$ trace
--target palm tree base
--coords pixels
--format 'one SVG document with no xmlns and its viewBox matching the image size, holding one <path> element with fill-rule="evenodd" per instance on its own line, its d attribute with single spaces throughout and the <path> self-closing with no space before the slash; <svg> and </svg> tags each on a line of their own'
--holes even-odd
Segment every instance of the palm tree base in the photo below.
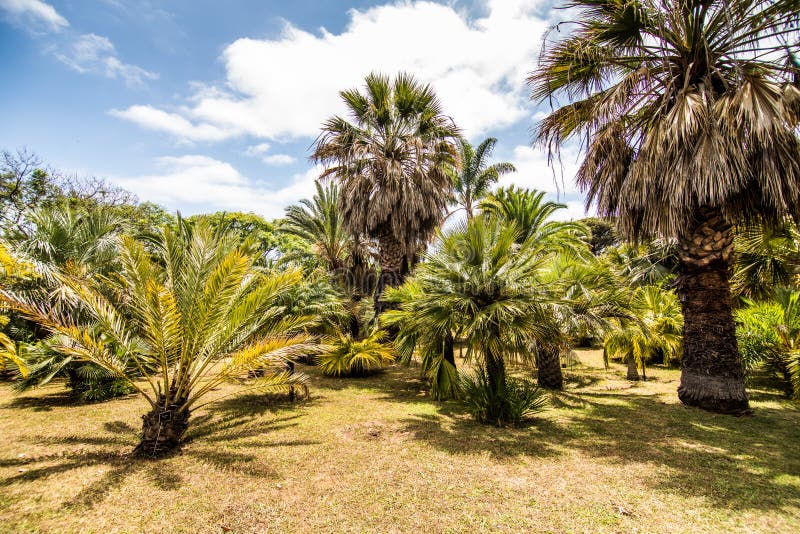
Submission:
<svg viewBox="0 0 800 534">
<path fill-rule="evenodd" d="M 696 407 L 709 411 L 735 415 L 743 415 L 751 413 L 747 396 L 742 380 L 738 378 L 716 376 L 705 374 L 700 374 L 684 369 L 681 376 L 681 380 L 678 390 L 678 397 L 684 405 Z"/>
<path fill-rule="evenodd" d="M 163 456 L 175 451 L 182 441 L 183 436 L 187 428 L 190 413 L 187 408 L 180 409 L 181 403 L 170 404 L 165 410 L 162 399 L 155 408 L 142 417 L 143 421 L 141 441 L 134 450 L 134 454 L 150 457 L 156 457 Z"/>
</svg>

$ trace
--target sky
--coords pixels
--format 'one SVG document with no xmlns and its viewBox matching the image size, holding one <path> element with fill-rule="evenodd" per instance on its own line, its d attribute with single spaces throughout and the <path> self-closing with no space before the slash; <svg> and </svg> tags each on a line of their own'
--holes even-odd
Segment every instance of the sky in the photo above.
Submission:
<svg viewBox="0 0 800 534">
<path fill-rule="evenodd" d="M 514 162 L 518 172 L 503 177 L 500 184 L 535 188 L 568 205 L 559 218 L 583 217 L 583 200 L 573 181 L 580 153 L 576 147 L 564 148 L 560 164 L 550 167 L 544 150 L 531 147 L 531 128 L 550 108 L 530 102 L 524 78 L 535 67 L 544 32 L 565 14 L 552 8 L 552 0 L 458 0 L 444 1 L 292 0 L 0 0 L 0 66 L 5 76 L 0 88 L 0 150 L 33 150 L 52 167 L 73 175 L 101 177 L 135 193 L 139 198 L 187 215 L 215 211 L 251 211 L 270 218 L 280 217 L 287 205 L 312 196 L 319 170 L 308 157 L 323 120 L 345 111 L 337 92 L 359 86 L 372 70 L 392 75 L 402 70 L 433 86 L 444 108 L 471 142 L 478 143 L 490 136 L 499 138 L 493 160 Z"/>
</svg>

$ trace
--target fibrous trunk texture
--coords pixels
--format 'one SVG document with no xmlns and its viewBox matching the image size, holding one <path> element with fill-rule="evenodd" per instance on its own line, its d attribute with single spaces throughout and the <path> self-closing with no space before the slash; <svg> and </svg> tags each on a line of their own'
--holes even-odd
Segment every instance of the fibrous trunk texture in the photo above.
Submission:
<svg viewBox="0 0 800 534">
<path fill-rule="evenodd" d="M 557 390 L 563 389 L 563 377 L 558 349 L 548 348 L 543 348 L 538 351 L 537 372 L 537 380 L 540 387 Z"/>
<path fill-rule="evenodd" d="M 744 384 L 744 372 L 735 334 L 735 326 L 732 313 L 729 282 L 733 244 L 732 228 L 717 210 L 705 209 L 700 211 L 696 222 L 687 234 L 680 239 L 681 272 L 676 283 L 684 317 L 682 370 L 678 396 L 684 404 L 716 412 L 739 414 L 750 411 Z"/>
<path fill-rule="evenodd" d="M 374 294 L 374 307 L 376 315 L 379 315 L 388 308 L 388 304 L 381 300 L 383 292 L 386 287 L 397 287 L 402 284 L 409 269 L 409 263 L 406 249 L 390 230 L 379 235 L 380 263 L 381 271 Z"/>
<path fill-rule="evenodd" d="M 167 400 L 162 396 L 155 407 L 148 413 L 142 416 L 143 421 L 141 441 L 134 452 L 144 456 L 155 457 L 164 455 L 173 451 L 178 447 L 187 428 L 190 414 L 189 409 L 180 407 L 184 404 L 184 400 Z"/>
<path fill-rule="evenodd" d="M 627 374 L 626 379 L 632 381 L 639 381 L 640 379 L 638 372 L 636 361 L 634 356 L 632 353 L 627 355 Z"/>
</svg>

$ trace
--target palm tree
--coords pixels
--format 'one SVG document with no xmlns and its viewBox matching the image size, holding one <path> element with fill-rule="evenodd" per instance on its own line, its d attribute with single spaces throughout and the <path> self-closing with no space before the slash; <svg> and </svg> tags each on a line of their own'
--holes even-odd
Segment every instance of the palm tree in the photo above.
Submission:
<svg viewBox="0 0 800 534">
<path fill-rule="evenodd" d="M 659 354 L 666 364 L 679 359 L 681 355 L 683 321 L 678 300 L 674 293 L 656 286 L 646 286 L 635 289 L 631 296 L 630 309 L 634 317 L 633 320 L 623 320 L 620 328 L 609 331 L 604 340 L 604 357 L 607 366 L 610 358 L 621 357 L 627 365 L 627 380 L 637 381 L 640 379 L 638 369 L 642 370 L 642 375 L 646 380 L 645 368 L 647 361 Z"/>
<path fill-rule="evenodd" d="M 408 283 L 415 285 L 414 298 L 401 303 L 400 310 L 387 312 L 387 321 L 399 319 L 401 328 L 408 327 L 407 335 L 416 332 L 429 338 L 418 340 L 424 352 L 441 347 L 449 330 L 456 329 L 467 342 L 467 356 L 478 356 L 489 387 L 495 396 L 506 388 L 506 361 L 530 359 L 529 344 L 554 337 L 556 329 L 545 303 L 546 294 L 537 278 L 545 257 L 537 246 L 517 243 L 520 232 L 514 225 L 504 225 L 500 220 L 477 217 L 471 221 L 459 224 L 453 231 L 441 237 L 434 251 L 427 256 Z M 499 414 L 505 414 L 508 407 L 499 406 Z"/>
<path fill-rule="evenodd" d="M 610 269 L 591 255 L 587 257 L 576 257 L 561 254 L 553 258 L 542 271 L 541 280 L 548 289 L 552 313 L 559 327 L 559 335 L 536 345 L 538 385 L 548 389 L 563 389 L 563 375 L 561 365 L 561 355 L 572 349 L 576 341 L 586 338 L 603 337 L 617 326 L 617 320 L 631 318 L 628 308 L 629 293 Z"/>
<path fill-rule="evenodd" d="M 378 241 L 381 272 L 375 292 L 375 309 L 378 314 L 385 308 L 380 299 L 384 286 L 398 286 L 415 262 L 421 249 L 441 223 L 452 188 L 450 169 L 457 163 L 456 141 L 460 133 L 451 119 L 443 114 L 438 100 L 431 86 L 421 84 L 408 74 L 399 74 L 392 80 L 381 74 L 370 74 L 365 81 L 365 93 L 355 89 L 342 91 L 341 96 L 347 106 L 351 121 L 337 115 L 325 121 L 312 158 L 328 166 L 321 178 L 332 177 L 340 184 L 339 208 L 346 226 L 356 240 L 366 237 Z"/>
<path fill-rule="evenodd" d="M 579 222 L 557 221 L 550 220 L 551 216 L 559 210 L 566 208 L 564 204 L 544 200 L 545 192 L 512 187 L 500 188 L 479 203 L 480 210 L 489 217 L 498 218 L 508 224 L 514 224 L 520 231 L 517 240 L 519 244 L 525 241 L 536 243 L 540 246 L 552 246 L 553 250 L 570 251 L 577 255 L 586 255 L 589 251 L 586 244 L 589 236 L 589 229 Z"/>
<path fill-rule="evenodd" d="M 729 285 L 734 225 L 754 219 L 778 224 L 788 213 L 800 219 L 800 142 L 796 130 L 800 115 L 797 62 L 782 58 L 798 54 L 800 5 L 797 0 L 716 0 L 620 1 L 570 0 L 569 5 L 578 9 L 569 34 L 545 47 L 538 69 L 529 78 L 533 100 L 555 102 L 561 97 L 571 100 L 538 123 L 534 138 L 554 153 L 562 143 L 577 137 L 587 140 L 585 156 L 576 179 L 601 216 L 616 216 L 621 234 L 635 240 L 656 237 L 676 238 L 679 242 L 681 266 L 678 289 L 685 320 L 683 366 L 678 394 L 682 403 L 724 413 L 741 413 L 749 409 L 740 355 L 736 343 Z"/>
<path fill-rule="evenodd" d="M 255 374 L 264 375 L 251 387 L 284 388 L 303 379 L 285 371 L 284 363 L 299 354 L 315 350 L 308 335 L 301 332 L 310 322 L 309 318 L 288 316 L 276 302 L 301 281 L 298 270 L 264 276 L 253 267 L 258 258 L 245 252 L 237 236 L 229 232 L 215 232 L 203 221 L 193 228 L 181 220 L 177 230 L 162 229 L 151 255 L 141 242 L 125 236 L 118 243 L 120 270 L 111 278 L 78 278 L 57 273 L 56 278 L 70 289 L 91 319 L 84 322 L 3 290 L 0 295 L 4 301 L 54 334 L 52 348 L 65 354 L 95 364 L 113 376 L 126 381 L 149 402 L 151 410 L 143 416 L 142 437 L 136 451 L 153 456 L 170 452 L 180 445 L 192 411 L 202 406 L 199 401 L 222 383 Z M 131 366 L 139 371 L 135 376 L 129 372 Z"/>
<path fill-rule="evenodd" d="M 297 237 L 309 245 L 310 254 L 322 261 L 325 268 L 332 274 L 341 274 L 352 250 L 354 240 L 345 227 L 338 210 L 339 189 L 337 184 L 329 183 L 324 186 L 316 182 L 316 193 L 311 200 L 303 199 L 299 204 L 286 207 L 285 217 L 278 227 L 280 231 Z M 287 254 L 286 260 L 305 259 L 302 251 Z"/>
<path fill-rule="evenodd" d="M 489 165 L 487 160 L 490 158 L 498 139 L 490 137 L 486 139 L 475 148 L 466 139 L 461 139 L 459 153 L 461 164 L 460 173 L 456 168 L 453 176 L 454 200 L 458 207 L 456 211 L 464 209 L 468 219 L 472 219 L 478 202 L 488 195 L 491 187 L 505 174 L 517 171 L 511 162 L 502 162 Z"/>
</svg>

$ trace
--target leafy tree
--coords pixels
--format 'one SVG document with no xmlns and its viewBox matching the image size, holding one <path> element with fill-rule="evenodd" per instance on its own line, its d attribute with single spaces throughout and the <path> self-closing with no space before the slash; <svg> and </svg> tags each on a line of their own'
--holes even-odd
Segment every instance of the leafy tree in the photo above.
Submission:
<svg viewBox="0 0 800 534">
<path fill-rule="evenodd" d="M 42 161 L 34 154 L 26 150 L 19 150 L 15 154 L 4 150 L 0 156 L 0 220 L 5 231 L 20 231 L 23 225 L 26 211 L 53 203 L 62 193 L 57 181 L 50 172 L 42 168 Z"/>
<path fill-rule="evenodd" d="M 277 225 L 254 213 L 220 211 L 215 213 L 195 215 L 186 219 L 189 224 L 196 224 L 200 221 L 206 221 L 213 229 L 230 231 L 242 242 L 246 241 L 253 246 L 255 251 L 261 256 L 261 260 L 265 259 L 268 253 L 276 250 L 281 254 L 293 252 L 297 246 L 288 236 L 277 231 Z"/>
<path fill-rule="evenodd" d="M 385 285 L 395 286 L 400 284 L 416 261 L 416 257 L 442 221 L 452 187 L 450 170 L 457 162 L 456 143 L 460 133 L 450 118 L 443 114 L 440 104 L 432 88 L 421 84 L 410 75 L 400 74 L 393 79 L 377 73 L 366 76 L 364 92 L 354 89 L 342 91 L 341 96 L 349 112 L 350 120 L 336 115 L 324 123 L 312 157 L 328 167 L 321 178 L 330 177 L 340 183 L 339 208 L 345 224 L 355 239 L 369 238 L 377 241 L 379 250 L 380 276 L 375 293 L 375 311 L 379 314 L 385 307 L 380 298 Z"/>
<path fill-rule="evenodd" d="M 537 124 L 535 139 L 556 152 L 559 145 L 577 136 L 589 140 L 576 179 L 601 216 L 616 216 L 622 236 L 635 239 L 658 237 L 676 238 L 679 243 L 681 266 L 678 288 L 685 320 L 683 365 L 678 395 L 684 404 L 727 413 L 741 413 L 749 409 L 740 355 L 736 343 L 729 285 L 734 225 L 753 220 L 780 223 L 788 213 L 800 218 L 800 141 L 796 132 L 800 115 L 797 62 L 800 6 L 796 0 L 621 1 L 571 0 L 568 5 L 576 9 L 570 32 L 545 47 L 538 69 L 529 78 L 534 101 L 571 99 Z"/>
<path fill-rule="evenodd" d="M 308 335 L 301 332 L 311 323 L 309 318 L 286 315 L 276 301 L 300 282 L 301 273 L 294 271 L 263 276 L 253 267 L 257 259 L 241 248 L 238 236 L 231 232 L 214 232 L 206 222 L 198 222 L 193 228 L 181 221 L 177 229 L 163 228 L 154 254 L 150 254 L 141 243 L 129 237 L 122 237 L 118 249 L 120 268 L 113 278 L 87 279 L 58 274 L 58 279 L 73 292 L 91 319 L 85 322 L 68 315 L 54 313 L 41 305 L 5 291 L 0 292 L 6 302 L 54 334 L 53 349 L 91 363 L 127 382 L 147 400 L 151 409 L 143 418 L 142 438 L 137 448 L 138 453 L 153 456 L 169 452 L 179 445 L 188 426 L 191 411 L 201 406 L 200 401 L 223 382 L 258 373 L 263 375 L 251 387 L 282 388 L 297 382 L 303 378 L 283 371 L 283 362 L 316 349 Z M 128 371 L 132 364 L 139 372 L 135 377 Z"/>
<path fill-rule="evenodd" d="M 517 171 L 511 162 L 502 162 L 489 165 L 488 161 L 498 140 L 490 137 L 481 142 L 477 147 L 473 147 L 468 141 L 462 138 L 460 142 L 459 153 L 461 164 L 461 169 L 453 168 L 453 175 L 454 201 L 458 207 L 456 211 L 463 209 L 468 219 L 472 219 L 478 203 L 489 194 L 490 188 L 505 174 Z"/>
</svg>

